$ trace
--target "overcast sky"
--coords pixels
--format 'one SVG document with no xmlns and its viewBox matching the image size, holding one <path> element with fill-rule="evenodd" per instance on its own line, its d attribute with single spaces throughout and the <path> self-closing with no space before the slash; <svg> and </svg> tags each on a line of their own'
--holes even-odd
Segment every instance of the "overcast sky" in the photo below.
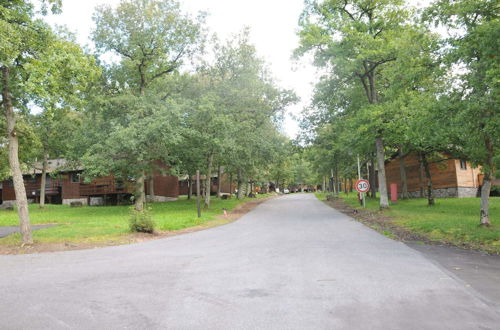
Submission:
<svg viewBox="0 0 500 330">
<path fill-rule="evenodd" d="M 303 107 L 310 99 L 315 78 L 315 69 L 306 61 L 296 64 L 290 58 L 293 50 L 298 44 L 296 33 L 298 25 L 298 19 L 303 7 L 303 0 L 181 0 L 181 5 L 184 10 L 194 15 L 201 10 L 209 13 L 207 23 L 211 31 L 217 33 L 221 39 L 238 32 L 245 26 L 249 26 L 251 30 L 251 41 L 256 46 L 259 56 L 265 59 L 278 83 L 281 87 L 293 89 L 302 100 L 300 104 L 290 107 L 289 113 L 298 115 Z M 63 14 L 49 17 L 48 20 L 51 24 L 66 25 L 69 29 L 77 34 L 78 41 L 83 45 L 91 43 L 88 37 L 93 25 L 92 17 L 95 7 L 100 4 L 109 4 L 113 6 L 119 3 L 119 0 L 63 0 Z M 284 127 L 286 135 L 293 138 L 298 132 L 298 125 L 288 115 Z"/>
<path fill-rule="evenodd" d="M 184 10 L 195 15 L 200 11 L 208 12 L 207 24 L 210 30 L 218 34 L 221 39 L 226 39 L 229 35 L 239 32 L 245 26 L 249 26 L 251 30 L 251 41 L 256 46 L 259 56 L 265 59 L 280 87 L 293 89 L 301 99 L 300 103 L 289 108 L 289 114 L 298 115 L 304 106 L 309 102 L 316 77 L 316 70 L 307 59 L 295 64 L 291 59 L 291 54 L 298 44 L 296 33 L 298 26 L 298 19 L 303 8 L 304 0 L 180 0 L 181 5 Z M 89 34 L 93 26 L 92 16 L 97 5 L 104 4 L 116 6 L 121 0 L 63 0 L 63 14 L 47 17 L 51 24 L 65 25 L 76 34 L 81 45 L 90 44 Z M 287 116 L 284 128 L 286 134 L 293 139 L 298 132 L 298 124 Z M 421 7 L 428 4 L 431 0 L 408 0 L 414 5 Z"/>
</svg>

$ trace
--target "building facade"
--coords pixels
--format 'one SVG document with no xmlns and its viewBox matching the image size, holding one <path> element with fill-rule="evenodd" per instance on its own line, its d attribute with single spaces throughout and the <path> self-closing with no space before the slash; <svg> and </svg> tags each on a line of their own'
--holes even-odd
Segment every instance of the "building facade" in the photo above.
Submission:
<svg viewBox="0 0 500 330">
<path fill-rule="evenodd" d="M 79 168 L 71 169 L 67 169 L 65 160 L 61 159 L 50 160 L 48 164 L 45 187 L 45 202 L 52 204 L 64 204 L 68 205 L 74 202 L 78 202 L 84 205 L 110 205 L 131 204 L 135 183 L 129 180 L 124 180 L 118 179 L 111 175 L 96 178 L 89 182 L 85 182 L 83 176 L 83 169 Z M 155 173 L 153 177 L 153 184 L 155 196 L 154 201 L 168 201 L 177 199 L 179 195 L 178 177 L 167 175 L 159 173 Z M 23 175 L 27 197 L 29 202 L 34 203 L 40 203 L 41 180 L 42 176 L 40 168 L 35 166 L 35 169 Z M 7 207 L 15 204 L 16 198 L 12 180 L 11 179 L 2 181 L 0 190 L 1 194 L 2 207 Z M 145 184 L 146 193 L 149 192 L 149 182 Z"/>
<path fill-rule="evenodd" d="M 480 169 L 472 167 L 470 163 L 464 160 L 452 158 L 429 162 L 429 167 L 432 179 L 433 191 L 435 197 L 476 197 L 480 195 L 480 189 L 482 182 L 482 175 Z M 425 197 L 427 186 L 427 179 L 418 157 L 415 153 L 411 153 L 404 158 L 408 192 L 411 198 Z M 402 186 L 400 164 L 400 160 L 396 158 L 386 163 L 385 168 L 388 188 L 389 190 L 391 184 L 397 184 L 398 194 L 401 198 Z"/>
</svg>

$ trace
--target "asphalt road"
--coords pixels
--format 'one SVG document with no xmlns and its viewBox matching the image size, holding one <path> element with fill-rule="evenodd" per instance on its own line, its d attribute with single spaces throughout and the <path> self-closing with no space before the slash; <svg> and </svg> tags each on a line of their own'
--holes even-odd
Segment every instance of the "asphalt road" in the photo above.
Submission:
<svg viewBox="0 0 500 330">
<path fill-rule="evenodd" d="M 1 226 L 0 229 L 0 238 L 8 236 L 14 233 L 19 233 L 20 231 L 20 227 L 18 226 Z M 49 225 L 32 225 L 31 228 L 33 230 L 38 230 L 48 228 L 54 226 L 56 226 L 52 224 L 47 224 Z"/>
<path fill-rule="evenodd" d="M 495 305 L 419 252 L 403 244 L 389 239 L 319 202 L 310 194 L 294 194 L 268 201 L 234 223 L 204 231 L 138 244 L 100 249 L 47 254 L 0 257 L 0 329 L 320 329 L 500 329 L 500 312 Z"/>
</svg>

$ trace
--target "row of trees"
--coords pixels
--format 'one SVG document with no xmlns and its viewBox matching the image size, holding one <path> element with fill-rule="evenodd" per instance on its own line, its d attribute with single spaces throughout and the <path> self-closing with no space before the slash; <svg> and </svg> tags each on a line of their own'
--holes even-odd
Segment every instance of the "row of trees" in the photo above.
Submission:
<svg viewBox="0 0 500 330">
<path fill-rule="evenodd" d="M 375 162 L 377 166 L 381 208 L 389 208 L 384 162 L 389 156 L 396 155 L 400 158 L 403 193 L 407 196 L 404 159 L 411 151 L 418 154 L 427 176 L 427 195 L 431 206 L 434 202 L 429 164 L 442 153 L 470 160 L 475 166 L 481 166 L 484 177 L 481 195 L 481 224 L 489 225 L 488 202 L 492 178 L 496 169 L 500 168 L 500 158 L 497 151 L 500 140 L 499 84 L 498 36 L 500 32 L 497 2 L 486 0 L 437 0 L 424 10 L 417 10 L 401 0 L 308 0 L 300 21 L 300 44 L 295 53 L 297 57 L 310 53 L 314 54 L 315 64 L 323 74 L 316 86 L 312 104 L 305 112 L 303 124 L 305 131 L 314 133 L 305 137 L 311 144 L 311 160 L 316 170 L 324 175 L 351 178 L 356 176 L 356 156 L 360 156 L 363 162 L 370 164 L 370 178 L 374 178 Z M 434 27 L 447 31 L 446 38 L 434 31 Z"/>
<path fill-rule="evenodd" d="M 77 45 L 69 33 L 54 31 L 38 17 L 50 10 L 55 13 L 61 10 L 61 1 L 39 1 L 38 12 L 30 1 L 1 1 L 0 14 L 0 64 L 2 71 L 2 101 L 5 117 L 0 123 L 5 126 L 6 138 L 0 142 L 1 157 L 9 160 L 9 167 L 2 166 L 1 173 L 5 178 L 12 174 L 24 243 L 32 243 L 27 203 L 22 174 L 22 164 L 30 164 L 36 159 L 43 159 L 42 178 L 45 178 L 48 158 L 63 157 L 85 167 L 85 178 L 110 175 L 135 182 L 134 210 L 144 212 L 145 197 L 144 184 L 149 179 L 150 195 L 154 196 L 152 181 L 153 172 L 166 170 L 158 166 L 159 161 L 168 165 L 172 173 L 192 176 L 197 169 L 207 176 L 205 206 L 210 207 L 210 178 L 216 169 L 234 174 L 238 183 L 238 198 L 242 198 L 243 183 L 270 180 L 284 158 L 282 150 L 289 150 L 290 141 L 279 132 L 285 107 L 298 99 L 293 92 L 279 88 L 274 82 L 266 66 L 248 40 L 248 29 L 223 42 L 214 37 L 208 40 L 203 13 L 194 18 L 182 12 L 175 0 L 122 1 L 116 8 L 100 6 L 94 14 L 95 28 L 92 33 L 96 53 L 88 54 Z M 42 180 L 41 202 L 45 185 Z"/>
</svg>

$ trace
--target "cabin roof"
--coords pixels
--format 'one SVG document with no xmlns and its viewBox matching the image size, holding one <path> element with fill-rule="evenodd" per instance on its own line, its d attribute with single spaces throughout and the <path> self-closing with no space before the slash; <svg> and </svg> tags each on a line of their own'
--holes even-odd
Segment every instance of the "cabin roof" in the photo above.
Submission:
<svg viewBox="0 0 500 330">
<path fill-rule="evenodd" d="M 83 170 L 83 167 L 74 163 L 63 158 L 59 158 L 57 159 L 52 159 L 48 160 L 47 169 L 46 173 L 52 173 L 57 171 L 62 172 L 79 171 Z M 42 174 L 43 163 L 41 162 L 35 162 L 32 167 L 27 170 L 22 174 L 29 175 Z"/>
</svg>

